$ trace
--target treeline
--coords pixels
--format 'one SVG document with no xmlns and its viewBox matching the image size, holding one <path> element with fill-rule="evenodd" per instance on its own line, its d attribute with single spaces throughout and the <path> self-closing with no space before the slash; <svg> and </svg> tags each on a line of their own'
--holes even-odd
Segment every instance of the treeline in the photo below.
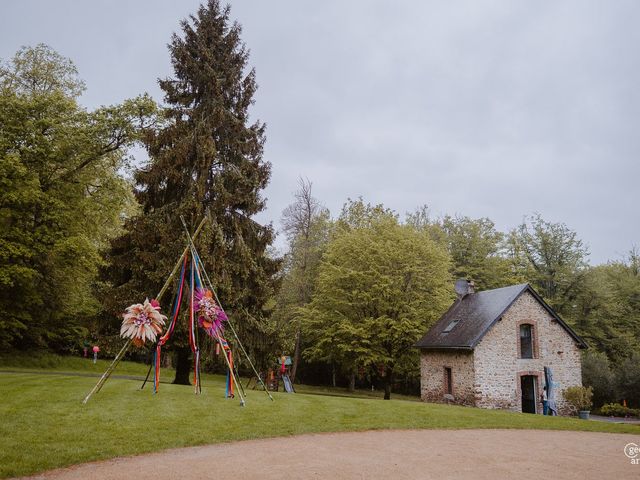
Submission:
<svg viewBox="0 0 640 480">
<path fill-rule="evenodd" d="M 161 107 L 146 95 L 89 111 L 78 102 L 84 87 L 72 62 L 46 46 L 24 47 L 0 67 L 0 351 L 46 349 L 61 353 L 78 353 L 84 341 L 99 342 L 105 354 L 121 345 L 118 333 L 123 309 L 156 294 L 186 244 L 181 216 L 192 230 L 205 215 L 209 220 L 197 243 L 206 268 L 247 349 L 263 370 L 272 368 L 281 352 L 293 355 L 292 377 L 306 382 L 380 388 L 416 392 L 419 384 L 417 351 L 411 346 L 453 301 L 453 280 L 460 277 L 473 279 L 479 291 L 528 281 L 596 351 L 584 361 L 585 380 L 595 387 L 597 402 L 625 399 L 638 404 L 640 339 L 640 257 L 635 250 L 619 261 L 590 267 L 587 250 L 574 231 L 534 215 L 509 232 L 499 232 L 491 220 L 454 216 L 432 218 L 425 206 L 403 217 L 385 207 L 350 199 L 335 218 L 314 198 L 309 181 L 302 181 L 293 203 L 284 211 L 282 228 L 289 245 L 283 259 L 271 251 L 274 229 L 252 220 L 266 206 L 262 193 L 270 178 L 271 165 L 262 158 L 266 125 L 248 118 L 257 86 L 238 24 L 230 20 L 230 9 L 210 0 L 181 25 L 182 32 L 173 36 L 169 45 L 174 75 L 159 81 L 165 100 Z M 171 345 L 177 363 L 178 381 L 188 382 L 190 349 L 180 326 Z M 128 150 L 134 143 L 146 148 L 150 160 L 132 165 Z M 133 355 L 145 358 L 145 349 Z M 215 360 L 204 367 L 216 369 Z M 213 343 L 201 347 L 213 351 Z"/>
<path fill-rule="evenodd" d="M 282 273 L 282 283 L 273 320 L 282 334 L 281 342 L 293 355 L 292 375 L 303 381 L 347 384 L 352 388 L 357 384 L 384 387 L 388 396 L 391 384 L 403 390 L 416 393 L 419 384 L 418 355 L 412 345 L 441 314 L 454 298 L 453 281 L 457 278 L 472 279 L 478 291 L 529 282 L 545 299 L 587 342 L 593 352 L 584 361 L 585 383 L 593 385 L 599 404 L 624 398 L 633 403 L 640 401 L 640 373 L 636 367 L 640 348 L 640 257 L 634 249 L 623 259 L 596 266 L 589 266 L 587 249 L 576 233 L 563 224 L 547 222 L 538 214 L 527 217 L 523 223 L 507 232 L 499 232 L 490 219 L 459 216 L 432 217 L 425 206 L 402 218 L 382 205 L 370 205 L 361 200 L 349 200 L 335 220 L 312 194 L 310 182 L 302 179 L 294 201 L 284 212 L 282 222 L 289 243 Z"/>
<path fill-rule="evenodd" d="M 153 123 L 156 115 L 156 105 L 149 97 L 143 96 L 115 105 L 88 111 L 77 102 L 84 88 L 72 62 L 44 45 L 20 49 L 13 58 L 0 66 L 0 349 L 16 348 L 49 348 L 63 353 L 76 349 L 80 339 L 87 337 L 87 325 L 101 310 L 98 270 L 104 265 L 103 254 L 110 241 L 122 231 L 123 220 L 136 213 L 137 207 L 130 182 L 120 173 L 128 166 L 127 148 L 142 138 Z"/>
<path fill-rule="evenodd" d="M 165 100 L 160 107 L 146 95 L 111 106 L 89 111 L 78 103 L 84 86 L 73 63 L 45 45 L 21 48 L 11 60 L 2 63 L 0 74 L 0 350 L 48 349 L 61 353 L 79 353 L 85 341 L 98 342 L 104 354 L 113 354 L 122 342 L 118 335 L 123 309 L 157 294 L 187 243 L 182 219 L 192 232 L 205 216 L 208 220 L 198 238 L 199 253 L 214 285 L 248 350 L 263 365 L 273 360 L 277 348 L 269 342 L 267 319 L 280 261 L 266 254 L 275 234 L 271 226 L 257 223 L 251 218 L 266 207 L 261 193 L 270 179 L 270 164 L 262 159 L 265 125 L 248 117 L 256 89 L 255 72 L 248 67 L 248 51 L 241 39 L 241 26 L 230 19 L 230 8 L 214 0 L 209 0 L 181 24 L 181 31 L 168 44 L 174 74 L 158 81 Z M 167 351 L 175 351 L 176 382 L 189 383 L 190 353 L 184 321 L 180 321 Z M 146 150 L 150 159 L 131 165 L 128 148 L 136 143 Z M 168 293 L 161 306 L 165 314 L 171 308 L 172 293 Z M 212 342 L 204 339 L 200 348 L 215 351 Z M 144 349 L 131 354 L 140 359 L 147 357 Z"/>
</svg>

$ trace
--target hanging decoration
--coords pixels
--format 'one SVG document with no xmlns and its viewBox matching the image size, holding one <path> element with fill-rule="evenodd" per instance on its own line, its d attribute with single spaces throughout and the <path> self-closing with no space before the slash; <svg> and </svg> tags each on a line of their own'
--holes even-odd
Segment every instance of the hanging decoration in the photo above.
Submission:
<svg viewBox="0 0 640 480">
<path fill-rule="evenodd" d="M 225 325 L 229 327 L 236 343 L 250 364 L 254 373 L 263 386 L 266 394 L 273 400 L 242 344 L 232 324 L 229 320 L 215 292 L 194 245 L 194 240 L 205 223 L 206 217 L 200 222 L 193 235 L 189 234 L 184 218 L 180 217 L 186 232 L 188 243 L 155 299 L 145 299 L 144 303 L 130 305 L 124 314 L 120 334 L 127 340 L 100 379 L 83 400 L 85 405 L 94 393 L 98 393 L 124 356 L 131 343 L 141 348 L 147 340 L 153 342 L 153 361 L 142 387 L 143 388 L 152 370 L 155 370 L 153 381 L 155 394 L 160 384 L 161 350 L 172 336 L 177 323 L 185 291 L 188 290 L 188 326 L 189 344 L 194 357 L 194 380 L 196 393 L 201 393 L 200 362 L 201 353 L 198 340 L 198 326 L 216 341 L 216 352 L 223 349 L 223 358 L 227 366 L 226 398 L 234 398 L 237 390 L 241 406 L 245 405 L 244 392 L 236 377 L 233 354 L 230 343 L 222 337 Z M 162 331 L 168 317 L 160 313 L 160 300 L 177 276 L 177 289 L 171 309 L 171 319 L 163 335 Z"/>
<path fill-rule="evenodd" d="M 158 340 L 153 357 L 154 381 L 154 393 L 158 392 L 160 381 L 161 351 L 163 345 L 171 338 L 177 321 L 182 301 L 182 297 L 186 281 L 185 279 L 188 259 L 188 255 L 186 253 L 181 260 L 182 261 L 182 265 L 178 279 L 178 287 L 174 301 L 171 318 L 171 321 L 167 330 Z"/>
<path fill-rule="evenodd" d="M 194 359 L 194 380 L 195 392 L 196 394 L 201 393 L 200 372 L 200 353 L 197 336 L 197 328 L 195 322 L 196 289 L 200 288 L 201 283 L 198 270 L 197 271 L 196 262 L 192 257 L 189 286 L 190 291 L 189 314 L 189 343 Z"/>
<path fill-rule="evenodd" d="M 158 334 L 161 333 L 167 317 L 160 313 L 160 306 L 159 301 L 146 299 L 143 304 L 133 304 L 127 308 L 123 318 L 120 335 L 124 338 L 132 339 L 134 345 L 139 347 L 143 346 L 146 340 L 155 341 Z"/>
<path fill-rule="evenodd" d="M 214 298 L 211 290 L 203 288 L 197 288 L 195 295 L 195 307 L 198 317 L 198 324 L 207 334 L 213 338 L 218 334 L 222 333 L 224 329 L 223 325 L 228 319 L 224 311 L 219 307 Z"/>
<path fill-rule="evenodd" d="M 235 398 L 234 387 L 235 379 L 233 375 L 234 368 L 233 357 L 232 351 L 228 342 L 223 337 L 218 335 L 218 340 L 220 344 L 224 350 L 228 367 L 226 382 L 225 397 L 228 398 Z"/>
</svg>

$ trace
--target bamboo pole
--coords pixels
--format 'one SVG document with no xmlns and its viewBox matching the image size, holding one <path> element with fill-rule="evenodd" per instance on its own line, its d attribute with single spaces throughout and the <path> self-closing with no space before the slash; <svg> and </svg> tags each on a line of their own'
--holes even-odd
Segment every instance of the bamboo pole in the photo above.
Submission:
<svg viewBox="0 0 640 480">
<path fill-rule="evenodd" d="M 232 367 L 226 354 L 222 340 L 220 336 L 216 330 L 216 338 L 222 350 L 223 356 L 229 370 L 232 381 L 238 384 L 237 380 Z M 198 258 L 193 239 L 189 233 L 184 218 L 180 216 L 182 222 L 187 236 L 189 241 L 189 248 L 191 249 L 192 257 L 192 261 L 197 265 L 195 259 Z M 245 406 L 245 399 L 243 395 L 239 389 L 238 393 L 240 397 L 240 406 Z M 193 265 L 192 267 L 192 276 L 193 274 Z M 194 284 L 192 281 L 192 286 Z"/>
<path fill-rule="evenodd" d="M 128 339 L 97 383 L 84 399 L 82 403 L 86 404 L 93 394 L 98 393 L 117 366 L 132 343 L 132 339 Z M 184 257 L 188 254 L 191 248 L 191 244 L 188 243 L 166 281 L 158 294 L 155 298 L 159 302 L 167 290 L 171 283 L 171 281 L 179 269 Z M 193 234 L 193 238 L 197 237 L 206 222 L 207 218 L 206 213 Z M 192 237 L 187 231 L 189 242 L 193 241 Z"/>
<path fill-rule="evenodd" d="M 220 335 L 216 332 L 216 337 L 220 346 L 222 350 L 222 353 L 230 373 L 230 377 L 235 384 L 238 385 L 238 382 L 232 367 L 230 363 L 223 345 Z M 240 406 L 245 406 L 245 399 L 241 391 L 238 387 L 238 394 L 240 397 Z"/>
<path fill-rule="evenodd" d="M 187 255 L 191 248 L 190 244 L 188 243 L 169 276 L 156 298 L 159 301 L 166 291 L 170 284 L 172 279 L 175 275 L 180 267 L 182 263 L 183 258 Z M 205 215 L 193 234 L 193 238 L 196 238 L 200 232 L 206 222 L 207 218 L 206 213 Z M 191 235 L 187 232 L 189 242 L 193 242 Z"/>
<path fill-rule="evenodd" d="M 263 387 L 264 390 L 272 402 L 274 400 L 256 369 L 234 328 L 231 321 L 227 316 L 227 322 L 241 350 L 248 361 L 257 379 Z M 224 311 L 223 307 L 212 284 L 203 264 L 202 267 L 202 271 L 208 286 L 214 296 L 219 307 Z M 181 220 L 185 229 L 188 239 L 192 248 L 192 254 L 200 264 L 200 259 L 194 244 L 194 239 L 189 234 L 186 223 L 183 217 L 181 216 Z"/>
<path fill-rule="evenodd" d="M 262 378 L 257 371 L 250 357 L 246 351 L 236 331 L 233 326 L 233 324 L 228 317 L 227 322 L 239 346 L 245 357 L 249 363 L 258 381 L 272 402 L 274 399 L 270 393 Z M 207 282 L 207 284 L 213 293 L 216 300 L 219 306 L 224 310 L 210 280 L 206 271 L 203 266 L 203 273 Z"/>
<path fill-rule="evenodd" d="M 124 354 L 131 344 L 133 339 L 129 338 L 114 359 L 97 383 L 84 399 L 82 403 L 85 405 L 93 394 L 98 392 L 116 367 L 119 363 Z"/>
</svg>

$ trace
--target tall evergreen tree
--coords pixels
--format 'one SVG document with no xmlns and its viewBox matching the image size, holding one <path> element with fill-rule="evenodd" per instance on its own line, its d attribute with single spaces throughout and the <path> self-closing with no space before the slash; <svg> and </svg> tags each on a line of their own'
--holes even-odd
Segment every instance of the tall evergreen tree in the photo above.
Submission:
<svg viewBox="0 0 640 480">
<path fill-rule="evenodd" d="M 270 176 L 270 164 L 262 159 L 265 127 L 260 121 L 250 122 L 249 111 L 257 87 L 254 69 L 247 70 L 248 52 L 241 38 L 241 25 L 230 21 L 230 6 L 221 6 L 217 0 L 209 0 L 196 14 L 181 22 L 182 35 L 174 34 L 169 46 L 174 77 L 158 80 L 167 104 L 165 125 L 145 140 L 151 161 L 135 175 L 138 199 L 142 206 L 142 213 L 127 224 L 127 233 L 113 243 L 111 255 L 112 266 L 107 274 L 115 287 L 106 308 L 113 314 L 120 312 L 129 302 L 138 301 L 157 292 L 185 245 L 186 238 L 179 218 L 183 215 L 192 230 L 207 211 L 211 220 L 197 242 L 202 259 L 221 300 L 236 325 L 245 346 L 255 353 L 260 353 L 263 334 L 264 305 L 271 294 L 271 280 L 278 267 L 277 261 L 267 255 L 266 250 L 273 240 L 273 227 L 259 224 L 251 218 L 266 207 L 260 192 L 266 187 Z M 188 383 L 188 349 L 184 343 L 179 347 L 176 383 Z"/>
</svg>

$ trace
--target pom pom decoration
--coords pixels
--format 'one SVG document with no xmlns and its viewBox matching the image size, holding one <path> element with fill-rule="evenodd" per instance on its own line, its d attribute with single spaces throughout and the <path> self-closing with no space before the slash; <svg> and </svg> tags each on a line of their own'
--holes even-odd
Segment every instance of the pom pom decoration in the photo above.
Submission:
<svg viewBox="0 0 640 480">
<path fill-rule="evenodd" d="M 156 337 L 161 331 L 167 317 L 160 313 L 160 305 L 155 299 L 151 300 L 145 299 L 144 304 L 133 304 L 126 309 L 123 320 L 120 335 L 125 338 L 131 338 L 136 346 L 143 346 L 146 340 L 155 341 Z"/>
<path fill-rule="evenodd" d="M 198 323 L 205 331 L 209 335 L 214 337 L 223 330 L 222 322 L 229 320 L 220 306 L 218 306 L 213 297 L 211 290 L 198 288 L 195 293 L 195 310 L 198 316 Z"/>
</svg>

